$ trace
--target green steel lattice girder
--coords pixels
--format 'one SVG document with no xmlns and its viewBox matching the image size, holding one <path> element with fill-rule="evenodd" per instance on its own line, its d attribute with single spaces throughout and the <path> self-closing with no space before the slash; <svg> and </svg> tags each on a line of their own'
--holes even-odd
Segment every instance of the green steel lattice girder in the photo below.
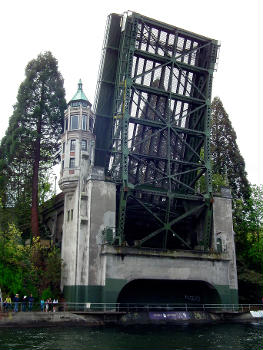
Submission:
<svg viewBox="0 0 263 350">
<path fill-rule="evenodd" d="M 117 236 L 119 245 L 128 240 L 131 245 L 135 240 L 146 242 L 146 237 L 154 237 L 153 232 L 166 231 L 163 241 L 151 243 L 166 248 L 169 222 L 173 222 L 172 232 L 178 232 L 177 239 L 189 247 L 187 235 L 183 226 L 189 224 L 186 220 L 192 220 L 193 226 L 203 221 L 203 246 L 209 248 L 212 215 L 211 202 L 212 191 L 209 142 L 210 126 L 210 106 L 213 71 L 217 56 L 217 41 L 153 20 L 135 13 L 122 15 L 110 15 L 107 28 L 101 70 L 96 99 L 96 148 L 95 165 L 105 166 L 107 174 L 118 184 Z M 201 196 L 197 191 L 198 180 L 205 175 L 205 191 Z M 138 201 L 143 198 L 143 210 L 134 211 L 134 202 L 133 198 Z M 156 217 L 160 211 L 162 227 L 156 227 Z M 199 153 L 204 149 L 204 159 Z M 146 210 L 151 202 L 152 210 Z M 203 206 L 201 211 L 194 208 Z M 207 205 L 201 205 L 202 200 Z M 194 207 L 189 210 L 189 205 Z"/>
</svg>

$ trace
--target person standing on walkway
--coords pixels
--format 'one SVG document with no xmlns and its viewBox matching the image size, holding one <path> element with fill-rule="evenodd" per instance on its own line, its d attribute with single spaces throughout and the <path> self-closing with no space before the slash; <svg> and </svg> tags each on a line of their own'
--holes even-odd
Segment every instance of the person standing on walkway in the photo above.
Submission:
<svg viewBox="0 0 263 350">
<path fill-rule="evenodd" d="M 14 298 L 14 312 L 18 312 L 19 310 L 18 311 L 19 305 L 19 300 L 20 302 L 19 298 L 19 294 L 16 294 Z"/>
<path fill-rule="evenodd" d="M 26 311 L 27 297 L 28 296 L 24 296 L 22 302 L 22 311 L 25 312 Z"/>
<path fill-rule="evenodd" d="M 45 312 L 49 312 L 49 299 L 47 299 L 45 303 Z"/>
<path fill-rule="evenodd" d="M 32 311 L 32 310 L 34 299 L 31 293 L 30 296 L 28 298 L 28 311 Z"/>
<path fill-rule="evenodd" d="M 53 302 L 53 312 L 56 312 L 57 311 L 58 299 L 54 299 Z"/>
<path fill-rule="evenodd" d="M 10 296 L 8 295 L 5 300 L 5 311 L 7 311 L 11 310 L 12 306 L 11 305 L 11 302 L 12 304 Z"/>
<path fill-rule="evenodd" d="M 40 302 L 41 310 L 42 313 L 44 311 L 45 303 L 44 299 L 42 298 Z"/>
</svg>

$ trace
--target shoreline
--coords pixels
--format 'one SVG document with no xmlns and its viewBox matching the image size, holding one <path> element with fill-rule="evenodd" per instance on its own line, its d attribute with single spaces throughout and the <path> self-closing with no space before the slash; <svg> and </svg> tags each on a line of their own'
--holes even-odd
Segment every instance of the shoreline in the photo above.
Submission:
<svg viewBox="0 0 263 350">
<path fill-rule="evenodd" d="M 161 311 L 157 312 L 142 312 L 138 313 L 112 312 L 66 312 L 61 312 L 12 312 L 0 313 L 0 327 L 27 327 L 66 326 L 70 327 L 79 326 L 86 326 L 90 327 L 99 326 L 118 325 L 122 326 L 151 325 L 179 325 L 202 324 L 229 323 L 244 323 L 263 322 L 263 311 L 254 312 L 254 316 L 250 312 L 238 313 L 214 313 L 202 311 L 198 311 L 186 312 L 182 311 L 172 312 Z"/>
</svg>

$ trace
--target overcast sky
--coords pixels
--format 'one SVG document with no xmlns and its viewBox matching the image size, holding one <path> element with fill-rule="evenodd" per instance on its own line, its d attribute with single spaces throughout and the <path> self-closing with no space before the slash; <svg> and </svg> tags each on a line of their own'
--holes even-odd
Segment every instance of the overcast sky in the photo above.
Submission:
<svg viewBox="0 0 263 350">
<path fill-rule="evenodd" d="M 1 2 L 1 13 L 0 26 L 2 54 L 0 56 L 1 82 L 0 86 L 1 106 L 1 118 L 0 139 L 4 136 L 20 84 L 24 79 L 24 70 L 27 63 L 41 52 L 50 50 L 58 61 L 60 71 L 63 77 L 67 100 L 71 99 L 76 91 L 79 78 L 83 80 L 83 88 L 89 100 L 93 103 L 107 15 L 111 13 L 122 13 L 129 10 L 220 41 L 221 45 L 219 57 L 218 71 L 214 74 L 213 96 L 219 96 L 222 101 L 237 134 L 237 140 L 241 153 L 245 160 L 249 181 L 254 184 L 263 183 L 263 81 L 263 0 L 244 1 L 240 0 L 191 0 L 183 1 L 123 0 L 99 1 L 77 0 L 9 0 Z"/>
</svg>

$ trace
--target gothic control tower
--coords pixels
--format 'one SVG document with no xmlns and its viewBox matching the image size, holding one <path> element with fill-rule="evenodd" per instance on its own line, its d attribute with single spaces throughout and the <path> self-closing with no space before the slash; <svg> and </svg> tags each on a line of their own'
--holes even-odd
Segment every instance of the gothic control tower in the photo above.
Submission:
<svg viewBox="0 0 263 350">
<path fill-rule="evenodd" d="M 61 164 L 61 176 L 59 185 L 64 194 L 64 214 L 62 244 L 62 252 L 61 257 L 63 261 L 62 267 L 61 286 L 65 293 L 68 300 L 87 300 L 86 295 L 90 285 L 96 289 L 97 284 L 101 284 L 93 270 L 99 266 L 97 259 L 99 255 L 98 250 L 100 247 L 97 233 L 102 231 L 106 226 L 115 227 L 115 185 L 111 183 L 105 183 L 104 169 L 94 166 L 95 137 L 93 133 L 94 121 L 94 114 L 91 109 L 91 104 L 83 92 L 81 79 L 78 85 L 78 89 L 73 98 L 69 101 L 67 110 L 65 111 L 64 124 L 64 131 L 61 141 L 62 145 Z"/>
<path fill-rule="evenodd" d="M 64 206 L 63 241 L 62 242 L 63 248 L 62 252 L 63 254 L 62 259 L 66 261 L 70 260 L 75 263 L 65 266 L 64 273 L 65 279 L 76 280 L 78 277 L 78 257 L 76 253 L 79 249 L 71 243 L 75 242 L 78 245 L 80 230 L 83 235 L 87 235 L 87 226 L 88 221 L 87 214 L 87 205 L 86 184 L 88 176 L 90 175 L 93 164 L 95 138 L 93 134 L 94 119 L 94 115 L 91 110 L 91 103 L 89 102 L 82 89 L 81 79 L 78 84 L 78 89 L 73 98 L 69 101 L 67 110 L 65 111 L 64 128 L 64 132 L 62 136 L 61 175 L 59 186 L 65 195 Z"/>
</svg>

